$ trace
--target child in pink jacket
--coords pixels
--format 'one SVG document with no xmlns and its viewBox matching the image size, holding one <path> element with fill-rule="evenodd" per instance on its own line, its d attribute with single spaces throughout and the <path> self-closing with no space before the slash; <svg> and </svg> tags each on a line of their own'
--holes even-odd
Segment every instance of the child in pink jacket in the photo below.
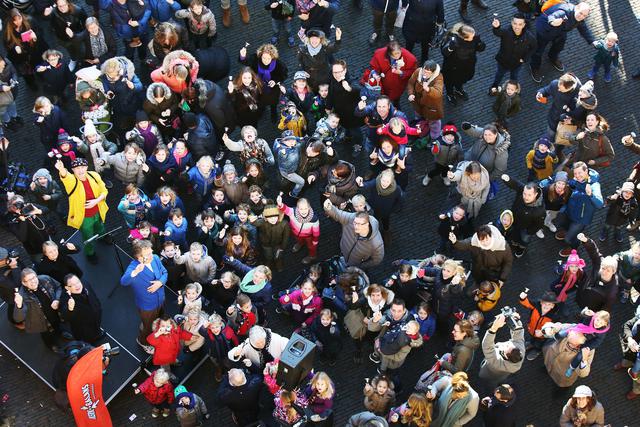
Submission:
<svg viewBox="0 0 640 427">
<path fill-rule="evenodd" d="M 415 136 L 419 135 L 421 132 L 419 125 L 415 128 L 409 126 L 405 120 L 397 117 L 395 117 L 390 120 L 388 124 L 382 126 L 377 129 L 377 133 L 380 135 L 385 135 L 390 137 L 398 145 L 399 151 L 399 158 L 404 158 L 409 135 Z"/>
<path fill-rule="evenodd" d="M 276 199 L 279 210 L 289 217 L 289 225 L 292 233 L 296 239 L 296 243 L 292 249 L 293 253 L 299 252 L 305 244 L 309 255 L 302 260 L 302 264 L 310 264 L 315 261 L 320 232 L 320 225 L 318 216 L 315 214 L 307 199 L 303 198 L 299 199 L 294 209 L 282 203 L 282 196 L 280 195 Z"/>
<path fill-rule="evenodd" d="M 310 326 L 322 310 L 322 300 L 318 293 L 316 286 L 311 280 L 306 279 L 299 288 L 290 293 L 286 293 L 279 298 L 281 307 L 277 308 L 276 312 L 281 313 L 288 312 L 296 323 L 306 327 Z"/>
</svg>

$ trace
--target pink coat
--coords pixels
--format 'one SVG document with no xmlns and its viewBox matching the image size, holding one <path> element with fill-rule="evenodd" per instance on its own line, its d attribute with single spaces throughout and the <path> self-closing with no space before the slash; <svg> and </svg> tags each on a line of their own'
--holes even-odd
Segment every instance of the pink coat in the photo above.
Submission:
<svg viewBox="0 0 640 427">
<path fill-rule="evenodd" d="M 417 129 L 409 126 L 407 122 L 403 119 L 399 119 L 404 122 L 405 132 L 405 136 L 399 136 L 392 133 L 390 128 L 390 124 L 388 123 L 377 129 L 377 133 L 380 135 L 384 135 L 389 136 L 393 140 L 399 145 L 406 145 L 408 142 L 408 135 L 416 136 L 420 134 Z"/>
<path fill-rule="evenodd" d="M 174 51 L 166 55 L 162 66 L 151 73 L 151 79 L 155 82 L 163 82 L 174 92 L 179 94 L 197 79 L 199 68 L 199 63 L 192 55 L 184 51 Z M 190 71 L 188 82 L 179 80 L 173 75 L 173 69 L 178 65 L 185 65 Z"/>
<path fill-rule="evenodd" d="M 305 323 L 308 327 L 312 324 L 314 319 L 318 316 L 323 307 L 322 300 L 319 295 L 314 294 L 311 299 L 307 304 L 304 304 L 302 291 L 298 289 L 291 293 L 283 295 L 279 299 L 280 305 L 285 305 L 290 304 L 292 309 L 291 314 L 294 319 L 297 323 Z M 285 301 L 285 297 L 289 296 L 289 302 Z"/>
<path fill-rule="evenodd" d="M 289 217 L 289 223 L 292 234 L 297 238 L 303 239 L 306 238 L 311 237 L 314 245 L 318 244 L 320 233 L 320 224 L 316 215 L 313 216 L 312 221 L 303 223 L 298 222 L 295 215 L 295 209 L 283 204 L 279 209 L 287 216 Z"/>
</svg>

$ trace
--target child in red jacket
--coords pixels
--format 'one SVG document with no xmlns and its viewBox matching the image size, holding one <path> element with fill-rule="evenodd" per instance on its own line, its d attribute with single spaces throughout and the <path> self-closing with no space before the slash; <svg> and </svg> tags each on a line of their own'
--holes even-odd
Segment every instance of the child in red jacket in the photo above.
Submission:
<svg viewBox="0 0 640 427">
<path fill-rule="evenodd" d="M 152 332 L 147 338 L 148 343 L 154 347 L 153 364 L 162 367 L 170 372 L 170 365 L 174 364 L 178 364 L 178 357 L 181 347 L 181 341 L 186 341 L 192 338 L 192 334 L 184 330 L 176 324 L 174 320 L 165 316 L 154 321 L 152 327 Z"/>
<path fill-rule="evenodd" d="M 539 355 L 546 340 L 542 332 L 542 328 L 546 323 L 553 322 L 558 310 L 558 303 L 556 295 L 549 291 L 544 293 L 538 301 L 529 301 L 527 292 L 521 292 L 519 298 L 520 304 L 530 310 L 530 319 L 527 328 L 530 336 L 526 343 L 532 347 L 527 349 L 526 356 L 527 360 L 533 360 Z"/>
<path fill-rule="evenodd" d="M 303 328 L 310 326 L 315 318 L 319 315 L 322 309 L 322 300 L 317 291 L 315 284 L 307 278 L 298 289 L 290 293 L 286 293 L 279 298 L 281 307 L 277 308 L 275 312 L 282 313 L 289 313 L 297 324 L 301 324 Z"/>
<path fill-rule="evenodd" d="M 170 413 L 170 406 L 174 401 L 174 387 L 169 381 L 169 373 L 165 370 L 161 368 L 154 372 L 141 384 L 134 389 L 135 394 L 141 393 L 153 407 L 151 414 L 153 418 L 157 418 L 161 412 L 163 417 L 168 417 Z"/>
<path fill-rule="evenodd" d="M 387 135 L 397 143 L 399 150 L 399 158 L 404 158 L 409 135 L 418 136 L 421 132 L 419 125 L 415 128 L 409 126 L 405 120 L 394 116 L 389 122 L 389 123 L 377 129 L 377 133 L 380 135 Z"/>
</svg>

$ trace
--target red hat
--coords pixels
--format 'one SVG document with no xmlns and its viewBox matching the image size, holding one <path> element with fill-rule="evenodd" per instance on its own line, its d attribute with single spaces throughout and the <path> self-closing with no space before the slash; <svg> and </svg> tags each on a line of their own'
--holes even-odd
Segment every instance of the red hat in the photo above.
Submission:
<svg viewBox="0 0 640 427">
<path fill-rule="evenodd" d="M 458 130 L 456 126 L 452 123 L 446 123 L 442 129 L 442 135 L 452 134 L 454 135 L 458 133 Z"/>
</svg>

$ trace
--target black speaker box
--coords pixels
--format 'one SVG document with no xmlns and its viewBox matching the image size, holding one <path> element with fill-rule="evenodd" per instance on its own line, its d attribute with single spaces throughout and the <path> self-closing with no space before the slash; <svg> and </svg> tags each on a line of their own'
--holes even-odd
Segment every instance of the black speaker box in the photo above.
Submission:
<svg viewBox="0 0 640 427">
<path fill-rule="evenodd" d="M 299 386 L 313 368 L 313 364 L 316 344 L 306 339 L 297 333 L 293 333 L 287 345 L 281 354 L 276 379 L 277 384 L 288 390 L 292 390 Z"/>
</svg>

